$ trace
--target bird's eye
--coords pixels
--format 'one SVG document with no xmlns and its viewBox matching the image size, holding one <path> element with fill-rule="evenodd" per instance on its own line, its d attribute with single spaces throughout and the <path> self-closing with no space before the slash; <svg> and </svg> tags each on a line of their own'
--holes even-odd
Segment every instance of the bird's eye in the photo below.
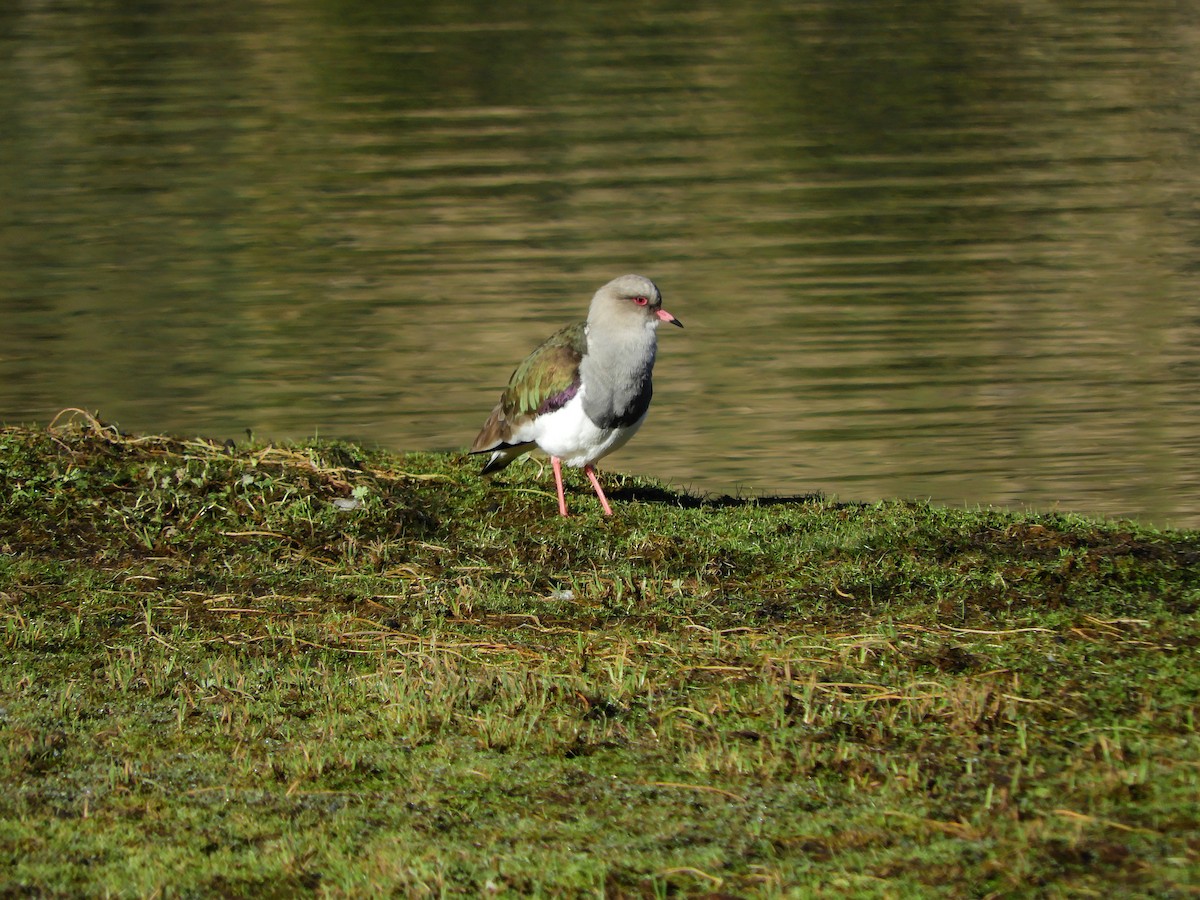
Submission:
<svg viewBox="0 0 1200 900">
<path fill-rule="evenodd" d="M 634 303 L 639 306 L 646 306 L 649 301 L 647 297 L 643 296 L 637 296 L 632 299 Z"/>
</svg>

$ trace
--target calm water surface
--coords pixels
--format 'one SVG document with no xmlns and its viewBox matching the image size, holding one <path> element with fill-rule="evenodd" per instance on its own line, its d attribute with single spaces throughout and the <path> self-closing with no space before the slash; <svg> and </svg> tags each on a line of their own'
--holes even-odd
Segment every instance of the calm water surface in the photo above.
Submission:
<svg viewBox="0 0 1200 900">
<path fill-rule="evenodd" d="M 582 10 L 555 4 L 350 4 L 305 0 L 10 2 L 0 12 L 0 422 L 48 422 L 62 407 L 88 407 L 127 430 L 242 438 L 342 437 L 396 450 L 465 448 L 518 359 L 551 330 L 583 314 L 593 289 L 627 270 L 653 276 L 687 329 L 662 334 L 654 409 L 640 436 L 606 465 L 709 492 L 826 493 L 848 500 L 899 497 L 1131 516 L 1161 525 L 1200 526 L 1200 5 L 1193 3 L 877 2 L 609 3 Z"/>
</svg>

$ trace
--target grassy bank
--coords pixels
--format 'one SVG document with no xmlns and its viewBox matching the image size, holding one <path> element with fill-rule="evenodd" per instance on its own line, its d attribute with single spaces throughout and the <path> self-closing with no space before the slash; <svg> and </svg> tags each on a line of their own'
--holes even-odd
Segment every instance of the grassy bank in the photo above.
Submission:
<svg viewBox="0 0 1200 900">
<path fill-rule="evenodd" d="M 953 510 L 912 503 L 844 504 L 822 499 L 702 502 L 646 481 L 608 476 L 617 516 L 605 520 L 584 482 L 574 482 L 571 520 L 557 518 L 549 473 L 518 464 L 491 483 L 477 477 L 477 461 L 454 455 L 387 455 L 338 444 L 232 447 L 191 440 L 125 436 L 80 417 L 50 430 L 0 429 L 0 896 L 102 894 L 259 896 L 535 892 L 610 896 L 823 894 L 852 896 L 1189 895 L 1200 882 L 1200 742 L 1197 738 L 1200 536 L 1064 516 Z"/>
</svg>

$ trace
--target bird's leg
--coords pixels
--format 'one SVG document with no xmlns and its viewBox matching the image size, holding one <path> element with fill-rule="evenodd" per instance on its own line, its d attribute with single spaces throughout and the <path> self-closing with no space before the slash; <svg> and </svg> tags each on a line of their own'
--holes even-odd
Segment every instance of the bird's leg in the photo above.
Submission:
<svg viewBox="0 0 1200 900">
<path fill-rule="evenodd" d="M 596 471 L 592 465 L 585 465 L 584 470 L 591 482 L 599 499 L 605 515 L 610 516 L 613 514 L 610 506 L 600 484 Z"/>
<path fill-rule="evenodd" d="M 555 478 L 559 507 L 560 515 L 564 517 L 568 516 L 561 470 L 561 460 L 555 456 L 551 456 L 551 464 Z"/>
</svg>

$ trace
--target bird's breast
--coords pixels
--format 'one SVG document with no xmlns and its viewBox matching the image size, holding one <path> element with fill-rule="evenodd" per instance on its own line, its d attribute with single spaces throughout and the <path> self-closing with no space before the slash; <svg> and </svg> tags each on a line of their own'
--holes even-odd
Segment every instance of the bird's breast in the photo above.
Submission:
<svg viewBox="0 0 1200 900">
<path fill-rule="evenodd" d="M 640 427 L 645 415 L 644 407 L 640 416 L 627 415 L 620 420 L 598 421 L 587 411 L 587 388 L 558 410 L 538 417 L 532 425 L 536 434 L 533 439 L 543 452 L 560 458 L 569 466 L 581 466 L 593 463 L 626 443 Z"/>
<path fill-rule="evenodd" d="M 585 358 L 581 366 L 581 379 L 586 388 L 583 397 L 584 409 L 589 418 L 600 428 L 628 427 L 644 418 L 652 399 L 652 372 L 654 360 L 654 346 L 650 345 L 635 353 L 624 354 L 620 357 L 607 359 L 598 354 Z"/>
</svg>

